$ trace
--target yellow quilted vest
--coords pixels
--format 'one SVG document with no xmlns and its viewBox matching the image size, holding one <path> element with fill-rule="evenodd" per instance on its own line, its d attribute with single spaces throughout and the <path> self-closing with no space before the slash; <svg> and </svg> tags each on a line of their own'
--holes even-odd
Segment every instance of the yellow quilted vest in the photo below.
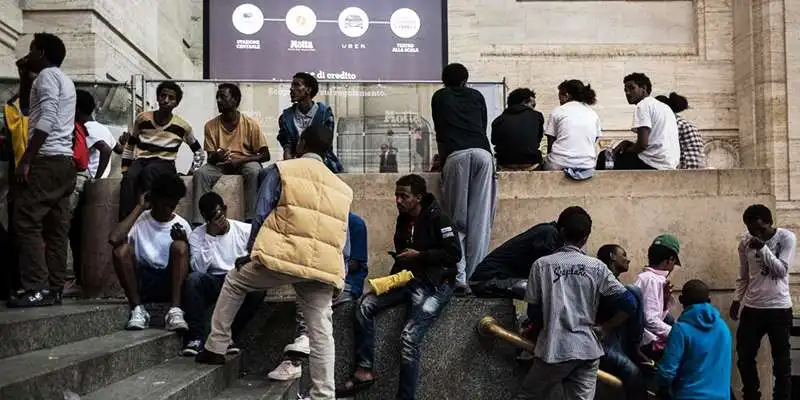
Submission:
<svg viewBox="0 0 800 400">
<path fill-rule="evenodd" d="M 22 114 L 19 103 L 19 99 L 14 101 L 13 105 L 6 103 L 3 110 L 6 123 L 12 135 L 11 139 L 12 143 L 15 162 L 15 166 L 18 166 L 27 147 L 28 137 L 28 117 Z"/>
<path fill-rule="evenodd" d="M 312 158 L 300 158 L 276 163 L 281 179 L 281 195 L 277 205 L 264 222 L 257 235 L 250 257 L 272 271 L 329 284 L 339 289 L 343 289 L 345 275 L 343 255 L 347 231 L 348 216 L 353 196 L 352 189 L 334 174 L 321 162 Z"/>
</svg>

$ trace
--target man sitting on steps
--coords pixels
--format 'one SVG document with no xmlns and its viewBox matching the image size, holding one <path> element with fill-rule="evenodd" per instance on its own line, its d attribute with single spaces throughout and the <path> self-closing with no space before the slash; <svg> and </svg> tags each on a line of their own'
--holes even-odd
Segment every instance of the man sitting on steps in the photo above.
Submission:
<svg viewBox="0 0 800 400">
<path fill-rule="evenodd" d="M 180 200 L 186 193 L 186 187 L 182 179 L 174 173 L 167 173 L 157 176 L 153 181 L 149 193 L 143 194 L 131 213 L 121 221 L 109 236 L 109 242 L 113 247 L 113 263 L 115 272 L 120 283 L 124 290 L 131 309 L 131 316 L 126 326 L 127 330 L 142 330 L 149 326 L 150 316 L 143 306 L 143 302 L 171 302 L 171 306 L 165 318 L 166 328 L 171 331 L 179 330 L 184 331 L 188 329 L 181 307 L 181 290 L 189 269 L 189 248 L 187 234 L 191 229 L 189 223 L 174 212 Z"/>
<path fill-rule="evenodd" d="M 447 305 L 453 294 L 458 262 L 462 256 L 458 238 L 450 220 L 441 210 L 434 196 L 428 193 L 425 180 L 420 175 L 407 175 L 397 181 L 395 190 L 396 204 L 399 212 L 393 243 L 397 252 L 391 273 L 395 274 L 405 270 L 413 274 L 413 278 L 403 286 L 397 287 L 379 295 L 368 293 L 361 298 L 355 313 L 355 360 L 356 370 L 348 382 L 342 387 L 337 389 L 337 397 L 351 397 L 375 383 L 376 375 L 374 369 L 375 347 L 375 319 L 380 312 L 399 305 L 408 307 L 409 313 L 401 338 L 400 382 L 396 398 L 401 400 L 414 399 L 419 375 L 420 348 L 425 335 Z"/>
<path fill-rule="evenodd" d="M 196 356 L 202 349 L 202 343 L 206 330 L 206 311 L 218 298 L 227 273 L 234 268 L 235 260 L 248 254 L 247 245 L 251 232 L 251 226 L 239 221 L 228 219 L 226 215 L 227 208 L 221 196 L 214 192 L 209 192 L 199 198 L 199 212 L 207 222 L 193 230 L 189 237 L 191 272 L 184 283 L 182 304 L 185 311 L 189 330 L 184 337 L 184 345 L 181 355 L 188 356 Z M 255 291 L 248 294 L 233 323 L 233 343 L 228 347 L 227 354 L 237 354 L 241 351 L 235 344 L 238 335 L 257 310 L 266 295 L 265 291 Z"/>
</svg>

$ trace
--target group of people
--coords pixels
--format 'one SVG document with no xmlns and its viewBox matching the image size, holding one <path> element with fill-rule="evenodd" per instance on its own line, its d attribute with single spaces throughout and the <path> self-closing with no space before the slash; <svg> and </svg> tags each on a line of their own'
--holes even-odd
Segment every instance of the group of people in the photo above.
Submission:
<svg viewBox="0 0 800 400">
<path fill-rule="evenodd" d="M 625 95 L 629 104 L 636 105 L 631 129 L 636 135 L 636 141 L 623 140 L 615 149 L 604 150 L 598 155 L 595 144 L 602 135 L 601 120 L 592 107 L 597 101 L 596 94 L 590 85 L 574 79 L 563 81 L 558 87 L 558 97 L 560 105 L 553 110 L 546 122 L 542 113 L 536 110 L 536 93 L 528 88 L 519 88 L 510 93 L 507 100 L 507 108 L 491 123 L 491 138 L 498 164 L 503 170 L 534 170 L 539 169 L 568 172 L 572 176 L 591 176 L 586 173 L 594 169 L 643 170 L 696 169 L 705 168 L 704 142 L 697 128 L 690 122 L 681 117 L 680 113 L 689 108 L 687 99 L 674 92 L 666 96 L 651 96 L 652 84 L 648 77 L 641 73 L 633 73 L 623 78 Z M 547 150 L 545 157 L 540 150 L 541 142 L 546 136 Z"/>
<path fill-rule="evenodd" d="M 414 174 L 401 177 L 395 187 L 396 221 L 392 273 L 410 277 L 388 290 L 363 292 L 368 268 L 366 223 L 351 210 L 353 190 L 336 175 L 344 170 L 332 150 L 334 117 L 330 106 L 313 100 L 320 87 L 313 75 L 296 73 L 289 90 L 293 104 L 280 114 L 278 138 L 285 152 L 282 161 L 263 167 L 270 154 L 258 123 L 238 110 L 242 94 L 236 84 L 219 84 L 216 96 L 219 115 L 206 123 L 202 147 L 188 123 L 173 113 L 184 95 L 179 85 L 166 81 L 157 87 L 158 110 L 137 115 L 132 131 L 117 141 L 91 118 L 96 105 L 90 94 L 79 91 L 59 67 L 67 54 L 63 42 L 53 34 L 35 34 L 29 54 L 18 62 L 22 82 L 19 97 L 6 105 L 6 131 L 10 132 L 15 179 L 11 219 L 17 247 L 22 290 L 9 299 L 8 307 L 44 306 L 61 303 L 66 267 L 66 249 L 72 211 L 86 181 L 107 177 L 110 152 L 122 153 L 124 174 L 120 190 L 119 223 L 109 236 L 114 268 L 131 308 L 126 330 L 149 328 L 148 302 L 169 302 L 165 328 L 183 333 L 182 354 L 202 363 L 219 364 L 240 350 L 237 339 L 271 287 L 292 284 L 297 295 L 297 336 L 285 349 L 285 358 L 268 376 L 279 381 L 300 378 L 302 358 L 310 359 L 311 400 L 352 396 L 375 383 L 375 317 L 384 310 L 404 303 L 410 310 L 401 337 L 400 381 L 396 399 L 415 399 L 422 339 L 455 294 L 515 298 L 529 302 L 527 336 L 536 342 L 535 360 L 517 398 L 542 398 L 559 383 L 571 399 L 592 399 L 599 367 L 620 376 L 630 399 L 646 398 L 646 378 L 654 367 L 661 393 L 679 399 L 729 399 L 731 334 L 710 300 L 709 287 L 696 279 L 685 284 L 679 299 L 685 310 L 677 320 L 668 316 L 673 303 L 668 275 L 679 261 L 680 243 L 673 235 L 659 235 L 648 249 L 648 263 L 632 286 L 624 287 L 617 278 L 630 268 L 625 250 L 620 245 L 603 245 L 594 259 L 584 249 L 592 228 L 591 216 L 580 207 L 567 207 L 556 221 L 538 224 L 488 253 L 496 203 L 495 165 L 489 142 L 486 104 L 480 92 L 467 87 L 468 71 L 461 63 L 445 66 L 442 75 L 443 86 L 431 99 L 442 172 L 441 204 L 430 192 L 423 177 Z M 788 325 L 792 323 L 787 271 L 795 256 L 795 236 L 788 230 L 774 228 L 770 211 L 760 204 L 747 208 L 743 217 L 748 233 L 739 245 L 740 277 L 730 316 L 741 319 L 736 343 L 746 400 L 761 398 L 755 360 L 762 335 L 769 335 L 775 368 L 775 399 L 789 399 Z M 649 96 L 650 82 L 642 73 L 625 77 L 626 96 L 637 107 L 634 126 L 638 140 L 617 148 L 614 165 L 673 169 L 678 163 L 677 119 Z M 595 101 L 590 88 L 577 81 L 566 81 L 559 87 L 562 105 L 547 124 L 553 150 L 543 163 L 581 170 L 587 154 L 557 158 L 565 137 L 592 146 L 599 133 L 599 121 L 588 106 Z M 341 387 L 334 386 L 333 306 L 354 300 L 355 370 Z M 228 219 L 226 200 L 212 190 L 217 180 L 228 173 L 244 176 L 245 220 Z M 193 150 L 193 217 L 191 223 L 174 211 L 188 189 L 174 168 L 177 151 L 184 142 Z M 496 151 L 500 165 L 524 166 L 539 160 L 516 157 L 504 141 Z M 529 114 L 535 97 L 532 91 L 511 93 L 518 114 Z M 499 135 L 502 126 L 543 127 L 540 114 L 531 126 L 503 115 L 492 126 Z M 204 314 L 213 303 L 215 308 L 209 323 Z M 595 135 L 578 140 L 575 131 Z"/>
</svg>

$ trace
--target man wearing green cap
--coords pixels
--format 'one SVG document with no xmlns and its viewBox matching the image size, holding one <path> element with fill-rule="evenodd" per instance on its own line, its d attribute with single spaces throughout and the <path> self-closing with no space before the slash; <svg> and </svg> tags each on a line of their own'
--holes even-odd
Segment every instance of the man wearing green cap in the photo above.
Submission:
<svg viewBox="0 0 800 400">
<path fill-rule="evenodd" d="M 669 311 L 674 302 L 671 292 L 672 287 L 668 280 L 669 275 L 676 265 L 682 265 L 679 258 L 680 242 L 675 236 L 668 234 L 661 234 L 655 238 L 648 250 L 648 266 L 638 275 L 634 285 L 640 288 L 644 310 L 644 330 L 642 340 L 642 351 L 652 359 L 657 361 L 662 354 L 671 330 L 671 325 L 664 320 L 669 316 Z"/>
</svg>

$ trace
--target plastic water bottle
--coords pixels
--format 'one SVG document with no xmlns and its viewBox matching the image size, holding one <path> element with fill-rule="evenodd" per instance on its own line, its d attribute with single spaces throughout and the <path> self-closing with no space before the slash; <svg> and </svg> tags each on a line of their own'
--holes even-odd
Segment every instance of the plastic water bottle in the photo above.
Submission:
<svg viewBox="0 0 800 400">
<path fill-rule="evenodd" d="M 614 156 L 613 151 L 609 148 L 608 147 L 605 151 L 605 170 L 613 170 L 614 168 Z"/>
</svg>

